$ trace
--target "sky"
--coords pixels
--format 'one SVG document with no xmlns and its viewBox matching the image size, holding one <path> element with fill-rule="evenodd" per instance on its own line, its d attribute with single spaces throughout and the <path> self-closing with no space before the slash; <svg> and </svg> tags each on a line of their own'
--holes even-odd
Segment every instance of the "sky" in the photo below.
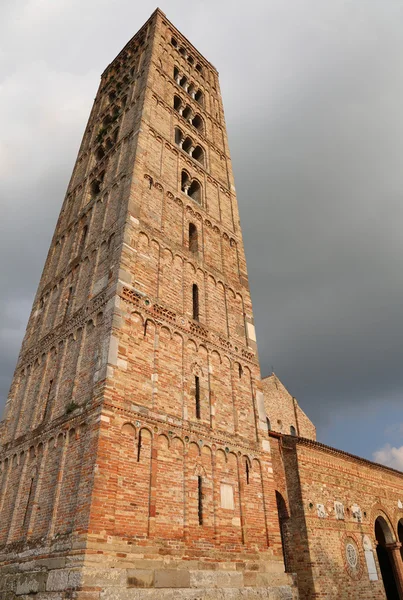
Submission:
<svg viewBox="0 0 403 600">
<path fill-rule="evenodd" d="M 318 441 L 403 470 L 403 166 L 403 72 L 401 67 L 403 7 L 401 0 L 248 0 L 161 1 L 159 6 L 171 21 L 219 71 L 250 280 L 262 374 L 275 372 L 317 426 Z M 113 0 L 2 0 L 0 7 L 0 209 L 0 406 L 4 406 L 29 313 L 58 215 L 102 71 L 157 7 L 151 1 Z"/>
</svg>

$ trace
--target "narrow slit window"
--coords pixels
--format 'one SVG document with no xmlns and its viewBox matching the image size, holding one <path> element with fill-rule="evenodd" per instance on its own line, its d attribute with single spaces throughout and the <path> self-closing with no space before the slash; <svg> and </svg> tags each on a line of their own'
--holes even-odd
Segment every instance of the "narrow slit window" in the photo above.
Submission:
<svg viewBox="0 0 403 600">
<path fill-rule="evenodd" d="M 195 402 L 196 418 L 199 419 L 201 418 L 200 396 L 200 380 L 198 376 L 195 376 Z"/>
<path fill-rule="evenodd" d="M 290 427 L 290 432 L 291 436 L 296 436 L 296 430 L 294 426 L 292 424 Z"/>
<path fill-rule="evenodd" d="M 199 292 L 197 284 L 193 284 L 192 289 L 193 312 L 193 319 L 195 320 L 199 320 Z"/>
<path fill-rule="evenodd" d="M 137 453 L 137 462 L 140 462 L 141 454 L 142 439 L 141 430 L 140 430 L 138 438 Z"/>
<path fill-rule="evenodd" d="M 25 525 L 30 508 L 33 492 L 34 481 L 34 477 L 32 477 L 31 480 L 30 485 L 27 502 L 24 515 L 23 522 L 23 526 Z"/>
<path fill-rule="evenodd" d="M 203 506 L 202 485 L 202 476 L 198 476 L 198 519 L 199 525 L 203 525 Z"/>
<path fill-rule="evenodd" d="M 245 465 L 246 471 L 246 482 L 248 485 L 250 481 L 250 477 L 249 472 L 250 474 L 249 464 L 247 460 L 246 461 Z"/>
<path fill-rule="evenodd" d="M 88 227 L 89 226 L 85 225 L 82 230 L 81 235 L 78 251 L 79 255 L 82 252 L 85 246 L 85 244 L 88 232 Z"/>
<path fill-rule="evenodd" d="M 50 397 L 52 391 L 53 385 L 53 379 L 50 379 L 48 389 L 45 405 L 43 417 L 43 420 L 45 420 L 48 414 L 49 409 L 49 405 Z"/>
<path fill-rule="evenodd" d="M 271 431 L 271 424 L 269 419 L 267 416 L 266 421 L 266 422 L 268 433 Z"/>
<path fill-rule="evenodd" d="M 65 303 L 64 318 L 66 318 L 68 314 L 71 304 L 72 297 L 73 293 L 73 286 L 70 286 L 68 292 L 67 299 L 66 297 Z"/>
<path fill-rule="evenodd" d="M 197 253 L 198 251 L 198 233 L 197 228 L 193 223 L 189 223 L 189 250 L 193 253 Z"/>
</svg>

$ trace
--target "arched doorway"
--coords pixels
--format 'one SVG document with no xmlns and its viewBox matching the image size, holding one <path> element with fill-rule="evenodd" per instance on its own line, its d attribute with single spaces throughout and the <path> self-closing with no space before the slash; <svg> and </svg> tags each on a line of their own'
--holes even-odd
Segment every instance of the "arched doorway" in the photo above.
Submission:
<svg viewBox="0 0 403 600">
<path fill-rule="evenodd" d="M 375 536 L 378 543 L 376 548 L 378 560 L 381 572 L 387 600 L 399 600 L 399 595 L 394 574 L 392 561 L 387 545 L 394 543 L 393 535 L 387 522 L 382 516 L 378 516 L 375 522 Z"/>
<path fill-rule="evenodd" d="M 400 549 L 401 557 L 403 562 L 403 519 L 400 519 L 398 523 L 398 537 L 399 541 L 402 545 Z"/>
</svg>

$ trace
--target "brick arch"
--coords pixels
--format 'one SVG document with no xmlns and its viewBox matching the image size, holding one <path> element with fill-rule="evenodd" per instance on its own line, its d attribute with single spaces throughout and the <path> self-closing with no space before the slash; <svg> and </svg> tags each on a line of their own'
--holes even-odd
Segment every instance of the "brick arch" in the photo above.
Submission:
<svg viewBox="0 0 403 600">
<path fill-rule="evenodd" d="M 123 434 L 131 436 L 134 440 L 136 437 L 136 429 L 134 425 L 130 422 L 127 422 L 123 424 L 121 428 L 121 431 Z"/>
<path fill-rule="evenodd" d="M 389 528 L 391 534 L 390 537 L 385 529 L 384 533 L 387 543 L 394 543 L 398 539 L 397 536 L 396 531 L 392 523 L 392 519 L 389 516 L 384 506 L 380 503 L 377 503 L 371 507 L 370 516 L 370 521 L 373 527 L 375 526 L 375 522 L 378 517 L 380 517 L 385 521 Z"/>
</svg>

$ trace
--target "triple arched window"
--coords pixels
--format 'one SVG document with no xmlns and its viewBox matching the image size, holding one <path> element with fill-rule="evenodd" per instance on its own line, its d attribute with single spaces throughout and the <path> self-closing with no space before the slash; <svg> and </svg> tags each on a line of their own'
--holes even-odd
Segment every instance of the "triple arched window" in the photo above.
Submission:
<svg viewBox="0 0 403 600">
<path fill-rule="evenodd" d="M 190 156 L 204 166 L 205 166 L 205 153 L 203 148 L 195 142 L 188 136 L 183 133 L 181 129 L 177 127 L 175 130 L 175 141 L 176 145 L 184 151 Z"/>
<path fill-rule="evenodd" d="M 177 84 L 181 87 L 197 102 L 202 106 L 204 105 L 204 96 L 202 91 L 196 87 L 196 86 L 193 82 L 189 80 L 187 76 L 181 73 L 177 67 L 174 67 L 173 75 L 175 80 Z"/>
<path fill-rule="evenodd" d="M 204 133 L 204 122 L 201 116 L 194 112 L 193 108 L 183 102 L 179 96 L 175 95 L 174 98 L 174 108 L 177 113 L 181 116 L 191 125 L 197 129 L 200 133 Z"/>
</svg>

